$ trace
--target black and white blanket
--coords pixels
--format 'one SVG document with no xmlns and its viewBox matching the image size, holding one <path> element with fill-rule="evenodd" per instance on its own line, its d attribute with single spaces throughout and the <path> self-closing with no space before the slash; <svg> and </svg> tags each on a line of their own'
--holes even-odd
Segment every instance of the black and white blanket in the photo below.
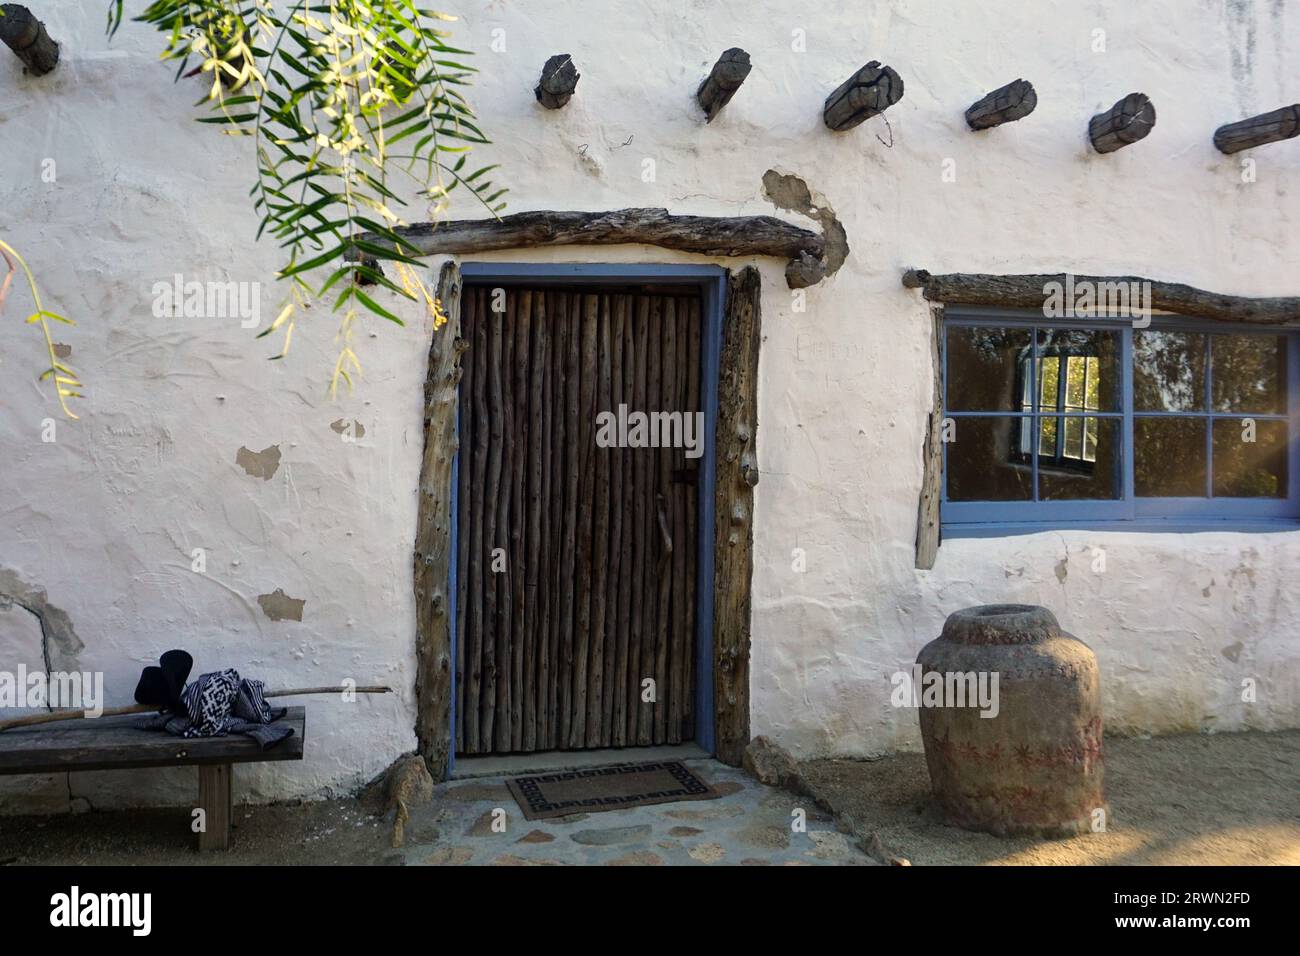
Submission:
<svg viewBox="0 0 1300 956">
<path fill-rule="evenodd" d="M 180 695 L 184 713 L 165 711 L 142 720 L 136 725 L 143 729 L 162 730 L 177 736 L 188 738 L 242 734 L 255 740 L 264 751 L 294 733 L 291 725 L 274 723 L 287 713 L 287 708 L 272 708 L 265 699 L 263 681 L 241 678 L 235 669 L 205 673 L 187 685 Z"/>
</svg>

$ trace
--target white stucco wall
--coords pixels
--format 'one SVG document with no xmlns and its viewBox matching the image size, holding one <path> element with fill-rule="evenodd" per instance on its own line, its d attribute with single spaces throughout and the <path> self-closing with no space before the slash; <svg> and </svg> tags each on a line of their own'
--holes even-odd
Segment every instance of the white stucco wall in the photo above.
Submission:
<svg viewBox="0 0 1300 956">
<path fill-rule="evenodd" d="M 1109 728 L 1146 733 L 1300 726 L 1300 596 L 1287 585 L 1300 564 L 1296 533 L 1167 535 L 1077 532 L 945 542 L 932 572 L 912 568 L 922 435 L 932 390 L 929 306 L 899 285 L 901 270 L 1142 274 L 1240 294 L 1295 294 L 1300 272 L 1296 206 L 1300 149 L 1293 141 L 1255 151 L 1257 182 L 1242 183 L 1240 161 L 1213 150 L 1216 125 L 1298 100 L 1300 4 L 1258 1 L 954 3 L 596 2 L 513 4 L 465 0 L 455 37 L 480 52 L 473 101 L 494 143 L 480 158 L 501 163 L 512 211 L 653 206 L 704 214 L 774 214 L 759 185 L 769 167 L 799 174 L 833 206 L 849 233 L 850 259 L 796 311 L 778 260 L 760 260 L 764 286 L 753 624 L 752 725 L 801 755 L 866 754 L 919 746 L 915 714 L 889 707 L 889 680 L 960 606 L 1002 600 L 1043 603 L 1099 653 Z M 31 381 L 45 361 L 39 335 L 20 326 L 21 288 L 6 313 L 0 404 L 0 568 L 44 589 L 84 641 L 79 666 L 107 674 L 110 703 L 128 703 L 139 669 L 171 645 L 191 650 L 198 671 L 231 665 L 275 685 L 386 681 L 396 696 L 312 706 L 308 761 L 240 768 L 237 785 L 250 800 L 325 793 L 364 781 L 413 744 L 413 610 L 410 583 L 423 371 L 430 328 L 411 307 L 407 329 L 374 322 L 358 338 L 365 375 L 353 395 L 331 402 L 324 391 L 334 354 L 332 317 L 311 316 L 285 362 L 235 320 L 154 318 L 151 286 L 172 277 L 263 282 L 263 322 L 275 313 L 274 246 L 255 243 L 248 145 L 191 121 L 197 80 L 173 86 L 152 32 L 128 23 L 111 43 L 103 35 L 103 4 L 42 0 L 39 12 L 64 50 L 55 74 L 31 80 L 0 50 L 0 232 L 28 257 L 52 306 L 80 323 L 57 334 L 89 389 L 76 423 L 60 420 L 49 392 Z M 0 807 L 64 809 L 70 792 L 96 806 L 191 799 L 192 771 L 0 779 Z M 891 64 L 906 80 L 906 97 L 888 113 L 893 140 L 879 119 L 839 136 L 820 124 L 825 94 L 871 58 Z M 1152 96 L 1159 120 L 1149 139 L 1105 158 L 1089 150 L 1086 120 L 1134 89 Z M 976 136 L 961 115 L 978 96 L 1021 75 L 1035 83 L 1040 105 L 1027 120 Z M 703 125 L 692 94 L 720 50 L 737 44 L 752 54 L 754 72 L 713 125 Z M 582 74 L 577 96 L 563 111 L 543 111 L 530 93 L 544 59 L 569 51 Z M 494 258 L 536 261 L 704 261 L 655 249 L 622 247 L 523 252 Z M 12 610 L 0 612 L 0 662 L 39 661 L 38 634 Z M 278 588 L 306 602 L 302 622 L 269 620 L 255 599 Z M 263 482 L 234 464 L 238 448 L 282 450 L 275 476 Z M 349 445 L 329 425 L 341 418 L 361 422 L 367 434 Z M 1239 701 L 1240 680 L 1258 681 L 1257 703 Z M 207 549 L 207 573 L 191 572 L 191 550 Z M 58 418 L 56 443 L 41 442 L 43 419 Z M 791 571 L 793 548 L 807 550 L 807 573 Z M 1094 546 L 1106 550 L 1106 572 L 1092 572 Z M 56 161 L 56 182 L 42 181 L 43 160 Z M 944 160 L 955 160 L 956 182 L 942 182 Z M 806 52 L 792 50 L 792 31 L 804 31 Z"/>
</svg>

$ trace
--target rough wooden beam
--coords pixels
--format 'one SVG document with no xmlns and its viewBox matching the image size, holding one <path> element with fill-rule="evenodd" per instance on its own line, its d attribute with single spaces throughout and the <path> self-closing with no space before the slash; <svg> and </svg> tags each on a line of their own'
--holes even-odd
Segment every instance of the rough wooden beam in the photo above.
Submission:
<svg viewBox="0 0 1300 956">
<path fill-rule="evenodd" d="M 27 7 L 12 3 L 0 4 L 0 38 L 24 63 L 24 72 L 37 76 L 45 75 L 55 68 L 59 59 L 59 44 L 52 40 L 46 31 L 44 23 L 38 20 Z"/>
<path fill-rule="evenodd" d="M 823 119 L 826 126 L 833 131 L 845 131 L 880 113 L 900 100 L 904 92 L 904 80 L 891 68 L 873 60 L 869 62 L 831 93 L 824 104 Z"/>
<path fill-rule="evenodd" d="M 1022 79 L 1017 80 L 989 93 L 968 108 L 964 115 L 971 130 L 984 130 L 1021 119 L 1033 112 L 1037 104 L 1037 96 L 1032 84 Z"/>
<path fill-rule="evenodd" d="M 1230 322 L 1285 325 L 1300 324 L 1300 297 L 1246 297 L 1209 292 L 1185 285 L 1133 276 L 1098 276 L 1055 274 L 996 275 L 990 274 L 951 274 L 933 275 L 926 271 L 913 269 L 905 272 L 902 279 L 904 287 L 920 289 L 928 301 L 945 303 L 1042 309 L 1048 297 L 1048 284 L 1058 282 L 1063 289 L 1068 281 L 1077 288 L 1091 282 L 1096 289 L 1114 288 L 1127 283 L 1129 288 L 1149 289 L 1149 309 Z"/>
<path fill-rule="evenodd" d="M 544 65 L 539 83 L 535 90 L 536 100 L 549 109 L 559 109 L 568 103 L 576 89 L 580 75 L 576 70 L 570 54 L 558 54 L 549 58 Z"/>
<path fill-rule="evenodd" d="M 756 452 L 758 358 L 761 333 L 759 272 L 748 267 L 729 276 L 718 381 L 717 466 L 715 485 L 714 662 L 716 753 L 718 760 L 738 767 L 749 740 L 749 672 L 753 558 L 753 488 L 759 480 Z"/>
<path fill-rule="evenodd" d="M 943 413 L 941 344 L 943 333 L 941 306 L 932 307 L 931 353 L 932 365 L 932 406 L 928 417 L 926 434 L 922 449 L 923 479 L 919 504 L 915 551 L 915 568 L 928 571 L 934 567 L 941 540 L 942 441 Z"/>
<path fill-rule="evenodd" d="M 1300 103 L 1219 127 L 1214 134 L 1214 145 L 1223 153 L 1230 154 L 1254 147 L 1284 140 L 1300 135 Z"/>
<path fill-rule="evenodd" d="M 451 745 L 451 638 L 450 603 L 447 589 L 451 559 L 451 500 L 452 464 L 458 445 L 456 428 L 460 357 L 468 346 L 460 337 L 460 300 L 462 285 L 459 267 L 450 262 L 443 266 L 435 293 L 448 322 L 432 331 L 424 393 L 424 442 L 420 473 L 414 557 L 414 587 L 416 614 L 416 729 L 419 751 L 436 782 L 447 778 Z"/>
<path fill-rule="evenodd" d="M 696 95 L 697 101 L 706 114 L 707 122 L 711 122 L 729 101 L 747 77 L 751 70 L 749 54 L 741 48 L 730 48 L 724 52 L 714 66 L 709 76 L 701 83 Z"/>
<path fill-rule="evenodd" d="M 643 244 L 712 256 L 744 256 L 763 255 L 796 258 L 805 252 L 820 259 L 824 250 L 824 240 L 817 233 L 769 216 L 719 217 L 671 215 L 665 209 L 635 208 L 601 212 L 541 211 L 519 213 L 495 219 L 468 220 L 415 224 L 396 230 L 423 254 L 460 254 L 531 246 Z"/>
<path fill-rule="evenodd" d="M 1135 92 L 1129 94 L 1115 104 L 1110 110 L 1092 117 L 1089 124 L 1089 138 L 1095 150 L 1103 154 L 1112 152 L 1145 138 L 1155 125 L 1156 117 L 1154 106 L 1145 94 Z"/>
</svg>

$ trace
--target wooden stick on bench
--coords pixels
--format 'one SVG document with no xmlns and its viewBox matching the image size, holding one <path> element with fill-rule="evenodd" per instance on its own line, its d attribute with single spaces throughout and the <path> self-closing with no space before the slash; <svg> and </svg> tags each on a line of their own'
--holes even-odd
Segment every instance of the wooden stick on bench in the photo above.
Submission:
<svg viewBox="0 0 1300 956">
<path fill-rule="evenodd" d="M 357 693 L 392 693 L 391 687 L 379 685 L 351 688 L 339 687 L 319 687 L 288 689 L 264 692 L 263 697 L 279 697 L 352 692 Z M 64 710 L 41 714 L 29 715 L 0 722 L 0 732 L 13 728 L 50 722 L 74 719 L 90 719 L 84 710 Z M 161 709 L 153 705 L 138 704 L 104 709 L 99 716 L 115 716 L 142 713 L 156 712 Z"/>
</svg>

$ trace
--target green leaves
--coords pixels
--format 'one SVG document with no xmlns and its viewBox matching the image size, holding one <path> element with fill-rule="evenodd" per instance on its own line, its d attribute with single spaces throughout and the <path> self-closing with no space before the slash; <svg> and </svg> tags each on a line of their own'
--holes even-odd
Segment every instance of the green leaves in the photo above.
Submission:
<svg viewBox="0 0 1300 956">
<path fill-rule="evenodd" d="M 424 304 L 437 321 L 438 307 L 411 269 L 419 252 L 400 236 L 402 198 L 390 180 L 398 175 L 414 185 L 435 219 L 446 211 L 451 191 L 459 186 L 495 215 L 505 206 L 488 175 L 493 166 L 467 170 L 467 151 L 487 142 L 460 90 L 475 71 L 461 61 L 469 52 L 449 45 L 449 33 L 436 27 L 454 18 L 418 7 L 408 0 L 153 0 L 137 19 L 153 26 L 167 37 L 162 59 L 178 61 L 178 75 L 203 74 L 212 82 L 205 98 L 212 113 L 199 119 L 228 134 L 254 137 L 257 179 L 251 192 L 260 220 L 257 236 L 274 236 L 287 257 L 277 276 L 291 284 L 289 300 L 272 328 L 285 336 L 281 356 L 287 351 L 296 319 L 312 298 L 329 300 L 333 312 L 343 312 L 339 334 L 342 344 L 330 388 L 361 369 L 349 345 L 353 324 L 362 312 L 402 325 L 400 318 L 353 282 L 358 278 Z M 401 284 L 386 277 L 377 264 L 363 265 L 362 259 L 394 262 Z M 110 34 L 122 20 L 122 0 L 111 0 L 108 15 Z"/>
<path fill-rule="evenodd" d="M 26 324 L 39 326 L 43 334 L 50 365 L 39 377 L 40 381 L 53 380 L 60 407 L 68 418 L 77 419 L 66 401 L 70 398 L 85 396 L 79 391 L 83 386 L 75 372 L 68 366 L 60 361 L 49 328 L 50 321 L 71 325 L 76 325 L 72 320 L 44 308 L 33 274 L 22 256 L 4 240 L 0 240 L 0 256 L 8 267 L 8 271 L 0 280 L 0 313 L 3 308 L 16 265 L 24 273 L 33 301 L 35 310 L 26 320 Z"/>
</svg>

